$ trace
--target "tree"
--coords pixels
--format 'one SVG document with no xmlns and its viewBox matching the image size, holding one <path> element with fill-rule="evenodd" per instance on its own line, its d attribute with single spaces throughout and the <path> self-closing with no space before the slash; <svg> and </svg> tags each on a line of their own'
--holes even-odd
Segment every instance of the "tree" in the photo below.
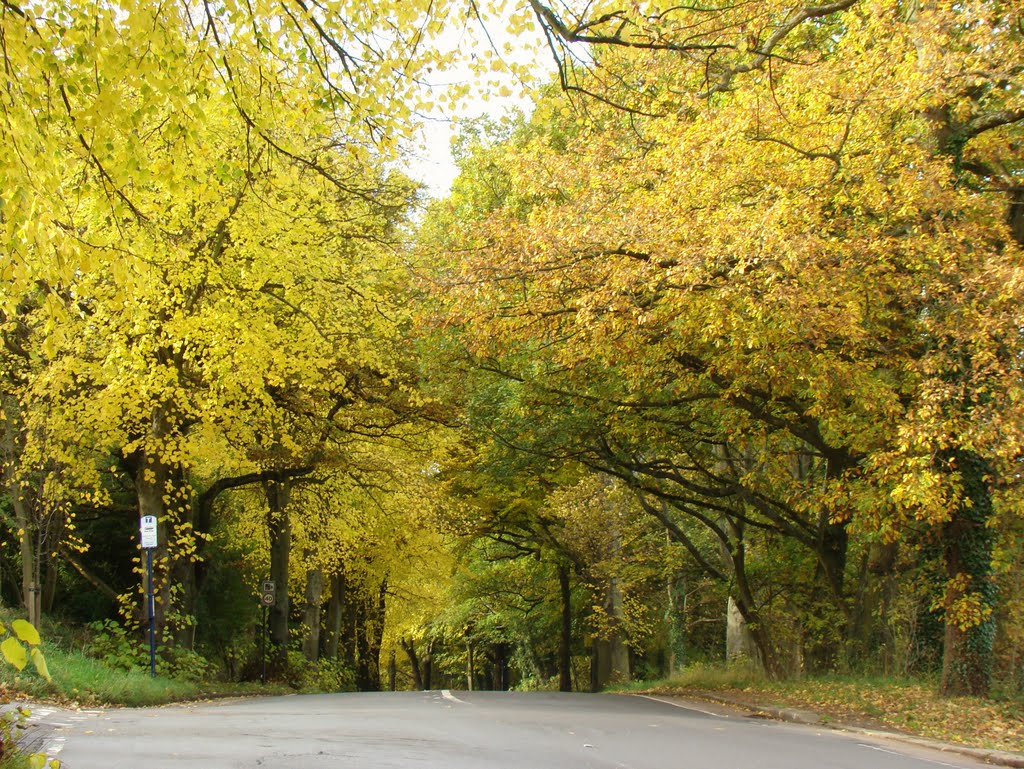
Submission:
<svg viewBox="0 0 1024 769">
<path fill-rule="evenodd" d="M 926 6 L 916 10 L 852 1 L 794 10 L 773 3 L 717 9 L 568 9 L 561 18 L 541 3 L 532 3 L 559 59 L 562 86 L 579 97 L 576 114 L 555 102 L 539 106 L 533 121 L 554 126 L 521 146 L 510 145 L 500 163 L 512 196 L 467 222 L 445 267 L 459 291 L 450 319 L 483 367 L 521 383 L 536 429 L 510 439 L 526 450 L 584 457 L 717 530 L 721 516 L 803 541 L 819 559 L 821 583 L 849 616 L 843 580 L 850 527 L 898 541 L 920 520 L 940 530 L 948 553 L 946 692 L 984 692 L 992 602 L 986 529 L 992 483 L 1012 482 L 1021 443 L 1017 433 L 1020 257 L 1016 226 L 1019 169 L 1011 151 L 1024 119 L 1016 54 L 1020 36 L 1000 4 L 979 2 L 954 12 Z M 592 46 L 589 59 L 573 64 L 570 43 Z M 723 535 L 722 545 L 738 556 L 734 540 Z M 978 71 L 976 82 L 963 83 L 963 71 Z"/>
<path fill-rule="evenodd" d="M 442 54 L 418 52 L 419 38 L 438 30 L 437 4 L 402 4 L 395 27 L 356 5 L 327 14 L 301 3 L 293 7 L 138 6 L 56 3 L 26 7 L 4 2 L 2 15 L 6 63 L 3 135 L 4 219 L 8 253 L 0 302 L 8 343 L 31 323 L 34 332 L 22 390 L 40 394 L 36 402 L 21 399 L 17 432 L 9 432 L 13 474 L 27 438 L 47 435 L 40 456 L 78 440 L 134 483 L 140 515 L 156 515 L 162 528 L 157 563 L 159 626 L 170 611 L 178 641 L 188 642 L 198 560 L 216 496 L 241 484 L 295 477 L 346 441 L 388 432 L 399 420 L 394 407 L 406 408 L 408 379 L 399 369 L 402 313 L 394 299 L 400 265 L 392 249 L 415 188 L 403 177 L 383 169 L 391 146 L 411 129 L 408 119 L 420 68 L 439 64 Z M 96 472 L 86 479 L 99 494 Z"/>
</svg>

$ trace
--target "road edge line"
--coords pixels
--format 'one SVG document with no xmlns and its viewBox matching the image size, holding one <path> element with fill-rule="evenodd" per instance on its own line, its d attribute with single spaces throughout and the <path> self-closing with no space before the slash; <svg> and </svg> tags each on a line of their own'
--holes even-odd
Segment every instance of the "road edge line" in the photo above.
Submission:
<svg viewBox="0 0 1024 769">
<path fill-rule="evenodd" d="M 633 694 L 635 696 L 670 705 L 677 708 L 684 709 L 723 719 L 728 719 L 729 715 L 720 714 L 698 708 L 649 695 L 639 694 Z"/>
</svg>

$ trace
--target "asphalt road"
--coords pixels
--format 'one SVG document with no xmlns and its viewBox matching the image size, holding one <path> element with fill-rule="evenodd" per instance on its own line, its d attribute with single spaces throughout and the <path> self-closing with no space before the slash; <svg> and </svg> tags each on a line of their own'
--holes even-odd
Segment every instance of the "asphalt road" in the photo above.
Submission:
<svg viewBox="0 0 1024 769">
<path fill-rule="evenodd" d="M 59 757 L 67 769 L 813 769 L 931 769 L 947 767 L 978 769 L 985 766 L 968 758 L 900 743 L 830 730 L 753 718 L 724 708 L 703 704 L 615 695 L 443 691 L 370 694 L 342 694 L 257 698 L 155 708 L 73 712 L 49 709 L 37 710 L 30 736 L 53 757 Z"/>
</svg>

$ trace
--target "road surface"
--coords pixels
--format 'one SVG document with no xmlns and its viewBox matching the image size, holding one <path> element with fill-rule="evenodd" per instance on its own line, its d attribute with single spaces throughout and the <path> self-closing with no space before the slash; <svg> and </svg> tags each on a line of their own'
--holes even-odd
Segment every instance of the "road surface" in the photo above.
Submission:
<svg viewBox="0 0 1024 769">
<path fill-rule="evenodd" d="M 888 769 L 979 769 L 985 765 L 963 756 L 855 734 L 761 719 L 712 705 L 617 695 L 443 691 L 369 694 L 333 694 L 258 698 L 141 709 L 117 709 L 74 712 L 46 708 L 37 712 L 31 738 L 68 769 Z"/>
</svg>

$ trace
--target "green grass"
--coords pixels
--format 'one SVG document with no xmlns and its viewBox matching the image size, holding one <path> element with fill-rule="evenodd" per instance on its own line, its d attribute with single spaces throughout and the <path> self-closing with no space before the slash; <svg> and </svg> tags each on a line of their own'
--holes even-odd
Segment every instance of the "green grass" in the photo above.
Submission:
<svg viewBox="0 0 1024 769">
<path fill-rule="evenodd" d="M 29 669 L 13 676 L 9 670 L 0 677 L 10 688 L 35 700 L 86 705 L 104 705 L 138 707 L 225 696 L 263 694 L 292 693 L 292 689 L 281 684 L 235 683 L 216 683 L 183 681 L 162 676 L 152 677 L 148 671 L 133 670 L 127 671 L 112 668 L 79 652 L 69 652 L 43 644 L 52 681 L 47 682 Z"/>
<path fill-rule="evenodd" d="M 78 652 L 67 652 L 44 644 L 43 648 L 52 679 L 49 683 L 29 669 L 12 675 L 8 670 L 3 676 L 10 688 L 35 700 L 55 700 L 59 702 L 76 702 L 80 704 L 112 704 L 130 706 L 144 706 L 200 697 L 202 691 L 199 685 L 160 677 L 152 678 L 146 672 L 115 670 Z"/>
<path fill-rule="evenodd" d="M 148 670 L 125 670 L 111 667 L 83 653 L 84 637 L 58 624 L 45 623 L 42 629 L 43 642 L 41 646 L 52 680 L 48 681 L 39 676 L 31 663 L 20 673 L 7 663 L 0 663 L 0 701 L 20 699 L 65 704 L 139 707 L 224 696 L 289 693 L 295 690 L 280 684 L 194 682 L 162 676 L 151 677 Z M 16 615 L 7 610 L 0 610 L 0 621 L 9 624 Z"/>
</svg>

